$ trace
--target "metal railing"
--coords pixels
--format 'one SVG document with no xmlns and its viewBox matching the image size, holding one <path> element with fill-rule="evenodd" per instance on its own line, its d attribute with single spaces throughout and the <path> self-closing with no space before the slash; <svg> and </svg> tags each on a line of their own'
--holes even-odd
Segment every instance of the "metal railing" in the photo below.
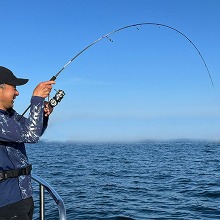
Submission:
<svg viewBox="0 0 220 220">
<path fill-rule="evenodd" d="M 45 199 L 44 193 L 45 195 L 45 188 L 47 191 L 51 196 L 56 203 L 58 207 L 59 213 L 59 219 L 62 220 L 67 220 L 66 213 L 66 209 L 63 201 L 56 191 L 44 180 L 36 175 L 33 175 L 32 173 L 32 179 L 37 182 L 39 183 L 40 191 L 40 220 L 44 220 L 45 218 L 45 202 L 44 197 Z"/>
</svg>

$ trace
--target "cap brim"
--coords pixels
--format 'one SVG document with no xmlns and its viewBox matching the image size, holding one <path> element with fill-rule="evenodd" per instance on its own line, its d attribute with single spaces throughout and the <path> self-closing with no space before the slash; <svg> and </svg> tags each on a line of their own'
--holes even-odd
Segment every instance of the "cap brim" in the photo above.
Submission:
<svg viewBox="0 0 220 220">
<path fill-rule="evenodd" d="M 26 84 L 29 80 L 30 79 L 28 79 L 17 78 L 13 80 L 9 83 L 8 84 L 16 86 L 18 86 Z"/>
</svg>

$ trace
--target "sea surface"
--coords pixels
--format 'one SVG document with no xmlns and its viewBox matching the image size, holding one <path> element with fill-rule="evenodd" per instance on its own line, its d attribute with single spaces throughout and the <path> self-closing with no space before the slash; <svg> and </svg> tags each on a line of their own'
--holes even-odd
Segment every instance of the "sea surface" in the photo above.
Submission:
<svg viewBox="0 0 220 220">
<path fill-rule="evenodd" d="M 220 142 L 181 140 L 175 140 L 171 141 L 148 141 L 124 143 L 75 143 L 41 142 L 37 144 L 30 144 L 26 146 L 30 161 L 33 165 L 33 174 L 37 175 L 49 183 L 58 193 L 64 201 L 66 208 L 68 220 L 88 220 L 92 219 L 97 220 L 126 220 L 133 219 L 137 220 L 152 219 L 166 219 L 193 220 L 220 219 Z M 46 193 L 46 220 L 57 220 L 58 210 L 54 201 Z M 39 219 L 38 214 L 38 188 L 37 184 L 33 182 L 35 202 L 35 211 L 34 220 Z"/>
</svg>

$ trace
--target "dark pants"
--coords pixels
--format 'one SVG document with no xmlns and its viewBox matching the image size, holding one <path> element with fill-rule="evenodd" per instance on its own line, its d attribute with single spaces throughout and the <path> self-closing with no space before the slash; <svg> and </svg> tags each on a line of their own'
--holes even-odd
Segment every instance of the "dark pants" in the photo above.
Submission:
<svg viewBox="0 0 220 220">
<path fill-rule="evenodd" d="M 1 208 L 0 209 L 0 220 L 32 220 L 34 208 L 34 204 L 32 196 L 31 198 L 26 199 L 6 206 Z"/>
</svg>

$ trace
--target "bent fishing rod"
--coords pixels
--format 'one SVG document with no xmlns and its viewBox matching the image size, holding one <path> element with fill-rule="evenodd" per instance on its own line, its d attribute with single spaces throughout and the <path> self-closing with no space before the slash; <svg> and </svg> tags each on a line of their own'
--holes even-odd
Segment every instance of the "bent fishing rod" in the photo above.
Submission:
<svg viewBox="0 0 220 220">
<path fill-rule="evenodd" d="M 208 73 L 212 86 L 214 86 L 214 85 L 211 74 L 205 61 L 201 53 L 195 44 L 184 34 L 180 31 L 175 28 L 165 24 L 160 23 L 148 22 L 143 22 L 145 23 L 140 23 L 128 25 L 115 30 L 99 38 L 86 47 L 77 54 L 70 60 L 58 71 L 56 75 L 55 75 L 49 80 L 54 81 L 55 81 L 61 72 L 68 66 L 79 56 L 84 52 L 97 43 L 103 39 L 105 39 L 105 38 L 112 42 L 114 41 L 109 37 L 109 36 L 115 33 L 126 29 L 135 27 L 138 31 L 139 30 L 139 26 L 148 25 L 152 25 L 160 27 L 164 27 L 172 30 L 176 32 L 181 35 L 191 43 L 198 53 L 203 62 L 204 65 Z M 65 93 L 61 90 L 58 90 L 57 94 L 59 99 L 56 99 L 54 96 L 53 100 L 54 102 L 54 98 L 57 102 L 61 101 L 61 100 Z M 23 113 L 19 119 L 20 120 L 28 110 L 31 106 L 30 104 L 28 107 Z M 54 105 L 52 104 L 52 107 L 56 106 Z M 50 101 L 49 104 L 51 104 Z"/>
</svg>

